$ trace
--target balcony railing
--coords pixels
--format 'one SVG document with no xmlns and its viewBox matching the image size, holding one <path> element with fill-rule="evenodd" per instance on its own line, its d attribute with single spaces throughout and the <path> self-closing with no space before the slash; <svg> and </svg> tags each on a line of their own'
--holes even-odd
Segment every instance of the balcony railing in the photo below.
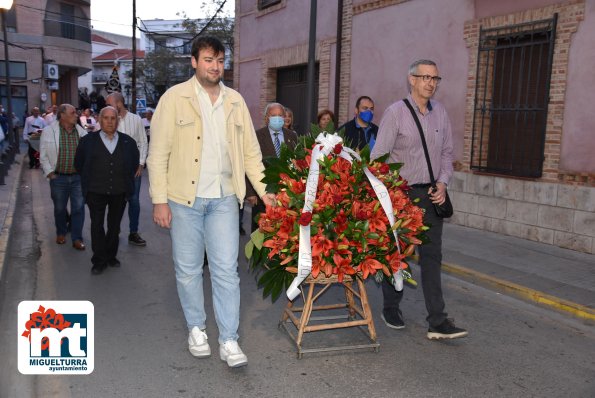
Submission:
<svg viewBox="0 0 595 398">
<path fill-rule="evenodd" d="M 59 37 L 91 43 L 91 29 L 71 22 L 49 19 L 44 20 L 45 34 L 46 36 Z"/>
<path fill-rule="evenodd" d="M 97 83 L 103 83 L 107 82 L 108 79 L 110 74 L 106 73 L 93 73 L 92 76 L 92 81 L 94 84 Z"/>
</svg>

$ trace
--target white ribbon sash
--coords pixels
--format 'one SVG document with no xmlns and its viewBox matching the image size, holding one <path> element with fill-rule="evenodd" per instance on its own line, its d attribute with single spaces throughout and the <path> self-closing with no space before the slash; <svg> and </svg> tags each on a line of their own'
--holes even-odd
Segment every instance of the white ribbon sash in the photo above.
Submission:
<svg viewBox="0 0 595 398">
<path fill-rule="evenodd" d="M 330 134 L 320 133 L 316 139 L 317 145 L 313 148 L 310 165 L 309 173 L 306 184 L 305 197 L 305 201 L 302 213 L 313 212 L 313 206 L 315 201 L 318 188 L 319 168 L 318 160 L 323 158 L 329 154 L 338 144 L 342 144 L 342 138 L 335 134 Z M 299 287 L 311 272 L 312 266 L 312 251 L 310 235 L 310 225 L 305 226 L 301 225 L 300 226 L 298 266 L 298 271 L 296 276 L 287 290 L 287 296 L 290 300 L 294 300 L 300 293 Z M 390 226 L 394 225 L 395 221 L 391 201 L 387 190 L 383 183 L 366 168 L 364 168 L 364 172 L 373 188 L 389 221 Z M 358 154 L 350 148 L 342 147 L 342 151 L 338 155 L 351 163 L 354 158 L 361 160 Z M 402 271 L 400 270 L 394 273 L 395 289 L 399 291 L 403 290 L 403 280 Z M 397 233 L 393 229 L 393 235 L 397 245 L 397 250 L 400 250 Z"/>
</svg>

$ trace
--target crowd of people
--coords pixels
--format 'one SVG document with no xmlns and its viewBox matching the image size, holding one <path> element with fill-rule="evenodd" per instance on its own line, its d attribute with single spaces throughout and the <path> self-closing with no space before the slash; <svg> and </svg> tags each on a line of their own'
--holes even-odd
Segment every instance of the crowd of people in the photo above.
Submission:
<svg viewBox="0 0 595 398">
<path fill-rule="evenodd" d="M 128 243 L 140 246 L 148 244 L 138 232 L 140 210 L 139 197 L 143 168 L 148 167 L 150 197 L 153 204 L 152 220 L 159 226 L 170 230 L 174 268 L 179 298 L 188 328 L 188 347 L 191 354 L 200 358 L 211 356 L 206 327 L 203 284 L 203 269 L 207 256 L 212 283 L 214 312 L 219 332 L 219 357 L 231 367 L 247 365 L 247 357 L 239 346 L 240 298 L 238 267 L 239 237 L 243 230 L 240 212 L 245 202 L 252 206 L 253 217 L 276 203 L 275 194 L 265 191 L 263 156 L 279 156 L 283 145 L 294 148 L 298 136 L 293 127 L 293 112 L 279 103 L 269 103 L 264 112 L 264 126 L 255 131 L 247 105 L 240 93 L 222 84 L 225 50 L 219 39 L 200 36 L 193 42 L 191 62 L 196 74 L 187 81 L 170 88 L 161 98 L 155 111 L 147 112 L 145 119 L 128 111 L 121 93 L 111 93 L 97 116 L 87 108 L 79 114 L 71 104 L 50 108 L 43 117 L 36 108 L 26 122 L 23 136 L 27 141 L 41 132 L 39 164 L 30 145 L 30 167 L 41 167 L 50 184 L 54 210 L 57 244 L 64 244 L 69 229 L 74 249 L 85 250 L 82 234 L 85 202 L 91 217 L 92 274 L 97 275 L 121 264 L 117 257 L 121 219 L 127 205 L 130 219 Z M 446 188 L 452 173 L 452 136 L 449 118 L 444 107 L 432 98 L 441 80 L 436 63 L 421 59 L 411 65 L 407 77 L 410 89 L 406 99 L 413 105 L 415 115 L 408 112 L 404 100 L 397 101 L 386 110 L 379 125 L 374 124 L 374 102 L 370 96 L 362 95 L 356 101 L 352 117 L 342 125 L 347 143 L 357 151 L 368 145 L 373 159 L 388 153 L 390 162 L 405 162 L 400 175 L 413 187 L 409 193 L 425 210 L 425 222 L 431 225 L 429 242 L 420 248 L 421 280 L 428 316 L 428 339 L 447 339 L 463 337 L 468 334 L 447 318 L 441 284 L 441 240 L 443 220 L 434 213 L 433 205 L 445 202 Z M 382 318 L 388 327 L 401 330 L 405 325 L 399 305 L 403 294 L 386 282 L 382 287 L 384 299 Z M 321 130 L 338 123 L 331 110 L 322 110 L 316 119 Z M 432 186 L 419 133 L 426 136 L 431 164 L 437 183 Z M 423 132 L 416 128 L 415 116 L 420 120 Z M 70 199 L 70 215 L 66 209 Z M 107 231 L 103 228 L 107 215 Z M 258 227 L 253 220 L 252 231 Z"/>
</svg>

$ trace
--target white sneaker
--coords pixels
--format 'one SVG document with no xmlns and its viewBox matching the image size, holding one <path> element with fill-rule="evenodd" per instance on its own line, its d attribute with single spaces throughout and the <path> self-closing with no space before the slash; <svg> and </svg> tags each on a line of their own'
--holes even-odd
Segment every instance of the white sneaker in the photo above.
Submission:
<svg viewBox="0 0 595 398">
<path fill-rule="evenodd" d="M 206 333 L 195 326 L 190 332 L 188 338 L 189 350 L 192 355 L 196 357 L 201 358 L 210 357 L 211 353 L 210 347 L 207 340 L 208 340 Z"/>
<path fill-rule="evenodd" d="M 237 342 L 238 341 L 230 340 L 220 345 L 219 350 L 221 360 L 226 361 L 229 367 L 238 367 L 247 365 L 248 361 L 246 355 L 242 351 Z"/>
</svg>

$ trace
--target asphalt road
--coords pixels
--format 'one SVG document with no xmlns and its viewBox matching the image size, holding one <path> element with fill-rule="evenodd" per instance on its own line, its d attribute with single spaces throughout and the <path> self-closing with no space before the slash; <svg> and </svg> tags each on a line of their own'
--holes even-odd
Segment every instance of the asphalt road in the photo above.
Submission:
<svg viewBox="0 0 595 398">
<path fill-rule="evenodd" d="M 195 359 L 187 350 L 187 333 L 176 290 L 168 232 L 152 225 L 146 175 L 143 181 L 141 234 L 149 242 L 145 249 L 127 245 L 128 221 L 126 215 L 122 223 L 120 259 L 123 268 L 109 269 L 101 276 L 90 275 L 91 251 L 77 252 L 69 245 L 55 245 L 52 208 L 48 185 L 38 172 L 26 170 L 15 221 L 15 233 L 11 247 L 10 260 L 0 293 L 0 397 L 381 397 L 595 397 L 595 329 L 586 323 L 447 276 L 444 280 L 447 309 L 457 324 L 469 330 L 469 338 L 448 342 L 426 340 L 425 308 L 421 289 L 408 289 L 402 307 L 407 328 L 399 332 L 386 328 L 380 319 L 381 291 L 371 280 L 366 284 L 374 315 L 380 349 L 377 354 L 370 350 L 308 354 L 299 360 L 292 342 L 277 326 L 285 301 L 282 297 L 275 303 L 263 298 L 241 255 L 240 263 L 242 300 L 240 344 L 250 360 L 247 367 L 231 370 L 217 356 L 217 330 L 210 301 L 210 282 L 205 290 L 208 312 L 207 331 L 214 355 L 207 359 Z M 95 307 L 95 371 L 89 376 L 24 376 L 19 374 L 16 363 L 16 305 L 26 299 L 69 300 L 91 300 Z M 318 346 L 330 342 L 362 341 L 361 332 L 350 330 L 312 333 L 304 338 L 307 345 Z M 329 302 L 342 295 L 339 288 L 329 291 Z M 85 227 L 85 238 L 90 247 L 88 218 Z M 248 211 L 245 216 L 245 225 L 249 226 Z"/>
</svg>

